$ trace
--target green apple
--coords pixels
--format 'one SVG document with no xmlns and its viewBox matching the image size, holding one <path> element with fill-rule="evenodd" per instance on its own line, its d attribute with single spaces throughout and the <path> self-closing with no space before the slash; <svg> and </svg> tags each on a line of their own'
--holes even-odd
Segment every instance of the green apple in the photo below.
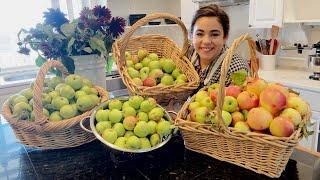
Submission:
<svg viewBox="0 0 320 180">
<path fill-rule="evenodd" d="M 183 80 L 181 81 L 187 82 L 188 80 L 186 75 L 185 74 L 182 74 L 178 75 L 176 79 L 179 80 Z"/>
<path fill-rule="evenodd" d="M 143 82 L 140 78 L 136 77 L 138 78 L 133 78 L 134 85 L 135 84 L 141 86 L 143 86 Z"/>
<path fill-rule="evenodd" d="M 154 108 L 157 106 L 156 102 L 153 98 L 149 98 L 149 99 L 142 101 L 140 105 L 140 110 L 143 112 L 148 113 Z"/>
<path fill-rule="evenodd" d="M 131 107 L 135 108 L 137 110 L 139 109 L 141 104 L 144 99 L 142 96 L 134 95 L 136 96 L 131 96 L 128 101 L 129 101 Z"/>
<path fill-rule="evenodd" d="M 201 107 L 201 106 L 200 102 L 191 102 L 188 107 L 189 111 L 191 111 L 199 107 Z"/>
<path fill-rule="evenodd" d="M 141 143 L 140 139 L 136 136 L 131 136 L 127 138 L 126 145 L 129 149 L 140 149 L 141 145 Z"/>
<path fill-rule="evenodd" d="M 91 97 L 89 96 L 91 95 L 84 95 L 80 97 L 79 97 L 76 102 L 77 108 L 79 110 L 83 112 L 90 110 L 94 107 L 96 102 L 93 102 Z"/>
<path fill-rule="evenodd" d="M 52 102 L 50 103 L 52 104 L 54 109 L 56 110 L 60 110 L 60 108 L 64 105 L 65 105 L 69 104 L 69 100 L 68 99 L 64 97 L 58 97 L 60 96 L 53 98 Z"/>
<path fill-rule="evenodd" d="M 116 109 L 112 109 L 111 111 L 110 109 L 109 115 L 109 119 L 112 123 L 116 123 L 120 122 L 123 118 L 122 112 L 120 110 Z"/>
<path fill-rule="evenodd" d="M 131 78 L 135 78 L 140 77 L 140 75 L 139 71 L 138 71 L 132 67 L 128 67 L 127 71 L 129 75 Z"/>
<path fill-rule="evenodd" d="M 151 53 L 147 56 L 153 61 L 157 61 L 158 59 L 158 55 L 155 53 Z"/>
<path fill-rule="evenodd" d="M 143 113 L 142 111 L 138 113 L 137 116 L 138 121 L 143 121 L 147 122 L 148 120 L 148 114 L 144 112 Z"/>
<path fill-rule="evenodd" d="M 59 111 L 55 111 L 51 113 L 49 117 L 49 121 L 58 121 L 62 120 L 62 118 Z"/>
<path fill-rule="evenodd" d="M 202 100 L 203 99 L 207 97 L 209 97 L 209 95 L 207 91 L 201 90 L 197 92 L 195 96 L 195 101 L 200 103 Z"/>
<path fill-rule="evenodd" d="M 29 100 L 32 99 L 33 95 L 33 90 L 30 88 L 26 88 L 28 89 L 25 89 L 21 91 L 20 92 L 19 94 L 24 96 L 25 97 Z"/>
<path fill-rule="evenodd" d="M 149 134 L 153 134 L 156 133 L 157 122 L 153 121 L 148 121 L 150 122 L 147 122 Z"/>
<path fill-rule="evenodd" d="M 159 61 L 153 61 L 149 62 L 148 66 L 150 70 L 157 69 L 161 69 L 161 66 Z"/>
<path fill-rule="evenodd" d="M 159 120 L 163 117 L 164 113 L 163 109 L 159 107 L 156 107 L 152 109 L 148 114 L 149 121 L 150 120 L 157 121 L 161 121 Z"/>
<path fill-rule="evenodd" d="M 120 100 L 116 99 L 113 99 L 109 101 L 109 105 L 108 106 L 110 110 L 115 109 L 121 110 L 122 106 L 122 102 Z"/>
<path fill-rule="evenodd" d="M 141 145 L 141 149 L 146 149 L 151 148 L 151 144 L 148 138 L 140 138 Z"/>
<path fill-rule="evenodd" d="M 172 73 L 172 72 L 176 67 L 175 63 L 170 59 L 166 59 L 162 62 L 161 66 L 162 64 L 162 69 L 167 73 Z"/>
<path fill-rule="evenodd" d="M 152 134 L 150 137 L 150 142 L 152 146 L 153 147 L 160 143 L 161 141 L 159 134 L 155 133 L 156 134 Z"/>
<path fill-rule="evenodd" d="M 109 111 L 108 109 L 106 110 L 101 109 L 97 111 L 95 115 L 95 118 L 97 122 L 106 121 L 108 121 L 109 115 Z"/>
<path fill-rule="evenodd" d="M 64 97 L 68 99 L 72 99 L 75 95 L 75 91 L 70 85 L 66 85 L 62 87 L 61 87 L 59 92 L 60 96 Z"/>
<path fill-rule="evenodd" d="M 148 51 L 145 49 L 139 49 L 137 53 L 138 57 L 140 60 L 148 56 Z"/>
<path fill-rule="evenodd" d="M 117 132 L 113 129 L 105 129 L 102 134 L 103 139 L 110 143 L 112 143 L 112 144 L 116 141 L 117 137 Z"/>
<path fill-rule="evenodd" d="M 65 83 L 70 86 L 75 90 L 77 90 L 81 89 L 83 85 L 83 81 L 81 77 L 81 76 L 74 74 L 70 74 L 72 75 L 68 75 L 65 79 Z"/>
<path fill-rule="evenodd" d="M 63 106 L 60 108 L 60 114 L 64 119 L 68 119 L 76 116 L 77 112 L 77 108 L 76 110 L 72 105 L 68 104 Z"/>
<path fill-rule="evenodd" d="M 115 145 L 121 148 L 125 149 L 126 148 L 126 144 L 127 138 L 125 137 L 118 137 L 116 141 L 114 142 L 114 146 Z"/>
<path fill-rule="evenodd" d="M 231 113 L 237 111 L 238 109 L 238 104 L 237 99 L 232 96 L 225 96 L 223 106 L 223 110 L 227 111 Z"/>
<path fill-rule="evenodd" d="M 148 67 L 148 66 L 151 61 L 151 59 L 147 57 L 145 58 L 141 61 L 141 62 L 143 66 L 144 67 Z"/>
<path fill-rule="evenodd" d="M 134 66 L 135 69 L 139 71 L 139 70 L 143 68 L 143 67 L 142 63 L 136 63 Z"/>
<path fill-rule="evenodd" d="M 100 121 L 102 122 L 98 122 L 95 127 L 96 127 L 96 129 L 100 135 L 101 134 L 103 133 L 105 129 L 110 129 L 112 126 L 110 121 Z"/>
<path fill-rule="evenodd" d="M 176 80 L 178 76 L 182 73 L 180 69 L 176 68 L 175 68 L 172 73 L 172 75 Z"/>
<path fill-rule="evenodd" d="M 147 122 L 143 121 L 138 121 L 135 127 L 134 128 L 134 132 L 136 136 L 141 137 L 139 138 L 145 137 L 149 134 L 149 130 Z"/>
<path fill-rule="evenodd" d="M 161 79 L 161 84 L 166 85 L 173 85 L 174 83 L 174 79 L 171 75 L 165 74 Z"/>
<path fill-rule="evenodd" d="M 126 130 L 125 129 L 123 124 L 121 123 L 115 123 L 112 128 L 117 132 L 117 136 L 120 137 L 124 135 Z"/>
<path fill-rule="evenodd" d="M 224 122 L 225 125 L 228 126 L 231 124 L 232 120 L 232 116 L 229 112 L 222 110 L 222 118 Z M 214 124 L 218 123 L 217 122 L 217 116 L 213 116 L 215 117 L 211 118 L 211 122 Z"/>
<path fill-rule="evenodd" d="M 133 107 L 129 106 L 127 107 L 126 107 L 123 109 L 122 110 L 124 117 L 132 116 L 136 116 L 136 111 Z"/>
</svg>

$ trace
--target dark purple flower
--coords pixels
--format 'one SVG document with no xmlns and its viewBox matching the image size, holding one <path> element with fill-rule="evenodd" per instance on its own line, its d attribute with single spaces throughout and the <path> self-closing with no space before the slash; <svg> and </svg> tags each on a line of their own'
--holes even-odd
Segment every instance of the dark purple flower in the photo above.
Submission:
<svg viewBox="0 0 320 180">
<path fill-rule="evenodd" d="M 100 6 L 95 6 L 92 11 L 93 11 L 93 13 L 98 19 L 100 18 L 104 19 L 105 22 L 108 22 L 110 20 L 111 16 L 111 11 L 107 8 L 104 6 L 103 7 L 99 5 Z"/>
<path fill-rule="evenodd" d="M 58 9 L 49 8 L 47 12 L 42 13 L 44 14 L 44 18 L 45 24 L 47 24 L 59 29 L 61 25 L 67 22 L 69 22 L 67 18 L 66 18 L 64 13 L 63 13 Z"/>
<path fill-rule="evenodd" d="M 109 30 L 114 38 L 116 38 L 124 32 L 125 24 L 126 23 L 124 19 L 125 18 L 119 17 L 113 17 L 111 21 L 109 26 Z"/>
</svg>

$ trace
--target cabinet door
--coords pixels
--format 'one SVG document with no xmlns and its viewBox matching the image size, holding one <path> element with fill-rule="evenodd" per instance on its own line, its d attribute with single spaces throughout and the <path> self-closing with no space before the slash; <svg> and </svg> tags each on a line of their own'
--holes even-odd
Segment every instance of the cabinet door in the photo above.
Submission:
<svg viewBox="0 0 320 180">
<path fill-rule="evenodd" d="M 190 28 L 192 19 L 195 12 L 195 11 L 199 9 L 199 3 L 192 2 L 194 1 L 192 0 L 183 0 L 185 1 L 181 1 L 181 19 L 182 21 L 185 25 L 188 30 Z"/>
<path fill-rule="evenodd" d="M 302 140 L 298 143 L 302 146 L 308 149 L 312 150 L 317 151 L 318 142 L 319 130 L 319 122 L 320 120 L 316 118 L 319 118 L 319 112 L 313 111 L 312 112 L 312 118 L 310 120 L 313 124 L 314 122 L 313 126 L 308 127 L 309 132 L 310 131 L 311 131 L 315 132 L 307 138 L 300 139 Z"/>
<path fill-rule="evenodd" d="M 283 12 L 283 0 L 250 0 L 249 9 L 249 27 L 254 28 L 270 28 L 273 26 L 271 25 L 276 25 L 280 27 L 282 26 Z"/>
</svg>

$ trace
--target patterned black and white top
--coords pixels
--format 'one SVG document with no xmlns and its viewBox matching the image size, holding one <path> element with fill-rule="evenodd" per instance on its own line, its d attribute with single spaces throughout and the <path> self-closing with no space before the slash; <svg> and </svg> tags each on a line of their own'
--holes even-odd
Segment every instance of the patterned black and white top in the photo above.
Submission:
<svg viewBox="0 0 320 180">
<path fill-rule="evenodd" d="M 228 48 L 225 46 L 220 54 L 217 59 L 216 59 L 209 65 L 205 68 L 201 70 L 200 63 L 200 59 L 199 55 L 195 52 L 194 46 L 190 46 L 187 52 L 187 56 L 189 60 L 193 58 L 192 62 L 195 68 L 199 75 L 200 79 L 200 87 L 198 88 L 202 88 L 202 87 L 219 81 L 222 62 L 221 60 L 220 64 L 215 71 L 216 72 L 211 72 L 215 64 L 218 59 Z M 244 59 L 237 54 L 234 54 L 231 61 L 229 70 L 228 70 L 226 78 L 226 86 L 230 85 L 231 81 L 231 74 L 242 69 L 245 69 L 248 73 L 248 61 Z M 209 79 L 210 80 L 206 83 L 205 79 Z M 213 75 L 210 77 L 208 76 Z"/>
</svg>

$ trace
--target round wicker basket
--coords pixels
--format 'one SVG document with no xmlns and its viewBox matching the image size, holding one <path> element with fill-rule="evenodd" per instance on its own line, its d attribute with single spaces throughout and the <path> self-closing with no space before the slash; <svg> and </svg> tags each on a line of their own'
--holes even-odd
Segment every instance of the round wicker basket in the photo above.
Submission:
<svg viewBox="0 0 320 180">
<path fill-rule="evenodd" d="M 187 30 L 182 21 L 173 15 L 164 13 L 153 13 L 141 19 L 134 24 L 122 38 L 114 42 L 113 47 L 113 54 L 120 74 L 124 83 L 127 87 L 131 95 L 135 94 L 143 96 L 147 96 L 155 98 L 159 104 L 165 104 L 172 100 L 184 102 L 188 97 L 199 85 L 199 77 L 192 64 L 185 54 L 189 46 Z M 187 76 L 188 82 L 182 84 L 178 84 L 166 86 L 156 86 L 150 87 L 137 85 L 129 75 L 127 69 L 125 58 L 125 51 L 129 51 L 133 54 L 137 54 L 138 49 L 145 49 L 149 52 L 157 53 L 159 57 L 164 57 L 171 58 L 179 69 Z M 182 51 L 177 45 L 177 44 L 167 37 L 162 35 L 158 35 L 150 34 L 131 38 L 131 37 L 137 29 L 151 21 L 160 18 L 166 18 L 174 21 L 181 27 L 184 37 L 184 41 Z"/>
<path fill-rule="evenodd" d="M 82 130 L 78 123 L 83 119 L 89 118 L 91 114 L 92 110 L 85 112 L 78 116 L 60 121 L 56 122 L 48 121 L 48 117 L 44 116 L 42 112 L 43 107 L 42 104 L 41 95 L 43 88 L 44 80 L 47 73 L 50 68 L 54 67 L 58 69 L 66 76 L 68 73 L 65 67 L 58 61 L 50 60 L 43 65 L 38 72 L 34 86 L 33 93 L 33 101 L 34 99 L 33 107 L 35 114 L 35 121 L 29 121 L 21 120 L 14 118 L 9 106 L 9 102 L 7 101 L 3 104 L 2 113 L 3 115 L 11 126 L 18 140 L 23 144 L 27 146 L 42 149 L 56 149 L 73 147 L 81 145 L 90 142 L 95 139 L 95 136 Z M 101 102 L 108 100 L 108 94 L 102 87 L 95 86 L 101 98 Z"/>
<path fill-rule="evenodd" d="M 241 36 L 234 41 L 225 58 L 221 69 L 220 86 L 217 99 L 217 106 L 218 128 L 213 128 L 212 124 L 202 124 L 190 121 L 187 120 L 188 110 L 189 103 L 195 99 L 194 95 L 191 100 L 185 103 L 177 115 L 176 122 L 183 135 L 186 147 L 191 150 L 207 155 L 220 160 L 235 164 L 242 167 L 249 169 L 257 173 L 266 175 L 270 177 L 279 177 L 284 169 L 294 148 L 302 137 L 302 127 L 300 127 L 289 137 L 276 137 L 271 135 L 252 132 L 243 132 L 231 127 L 226 127 L 222 119 L 222 108 L 225 94 L 223 93 L 225 88 L 225 78 L 228 71 L 231 59 L 237 47 L 244 41 L 248 41 L 250 53 L 250 68 L 252 77 L 258 77 L 257 73 L 258 69 L 255 52 L 255 47 L 254 42 L 250 36 L 246 34 Z M 309 111 L 303 118 L 305 124 L 310 120 L 311 112 L 309 106 Z"/>
</svg>

